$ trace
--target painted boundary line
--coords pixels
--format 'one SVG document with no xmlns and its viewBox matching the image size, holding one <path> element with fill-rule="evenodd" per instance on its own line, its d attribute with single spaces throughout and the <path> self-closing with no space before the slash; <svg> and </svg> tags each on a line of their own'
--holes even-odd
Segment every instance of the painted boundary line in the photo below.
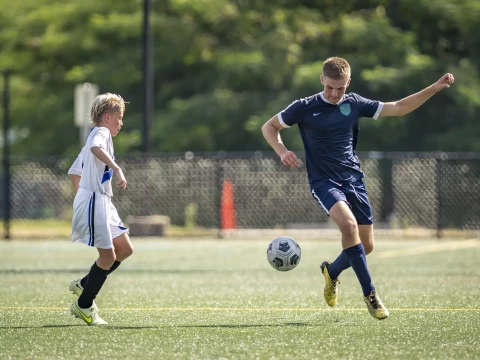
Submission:
<svg viewBox="0 0 480 360">
<path fill-rule="evenodd" d="M 239 312 L 243 311 L 258 312 L 270 312 L 289 311 L 312 312 L 338 312 L 361 311 L 368 311 L 364 308 L 337 308 L 339 309 L 315 308 L 207 308 L 186 308 L 169 307 L 165 308 L 102 308 L 102 311 L 133 311 L 170 312 L 168 311 L 176 312 L 201 311 L 224 312 Z M 448 312 L 463 311 L 480 312 L 480 308 L 390 308 L 389 311 L 408 312 L 422 311 L 437 312 Z M 0 311 L 5 310 L 32 311 L 44 310 L 48 311 L 65 310 L 69 307 L 36 307 L 22 306 L 14 307 L 0 306 Z"/>
<path fill-rule="evenodd" d="M 418 255 L 428 253 L 462 249 L 475 247 L 480 246 L 480 242 L 476 239 L 470 239 L 463 241 L 452 241 L 444 243 L 438 243 L 404 249 L 400 249 L 385 251 L 381 252 L 377 254 L 377 258 L 390 258 L 394 257 L 405 256 Z"/>
</svg>

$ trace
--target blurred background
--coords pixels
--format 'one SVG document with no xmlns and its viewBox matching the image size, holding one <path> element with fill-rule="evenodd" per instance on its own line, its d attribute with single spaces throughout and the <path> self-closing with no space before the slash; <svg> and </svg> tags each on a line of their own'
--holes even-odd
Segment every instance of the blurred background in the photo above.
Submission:
<svg viewBox="0 0 480 360">
<path fill-rule="evenodd" d="M 114 140 L 116 156 L 130 183 L 125 192 L 116 191 L 114 201 L 121 216 L 132 229 L 132 235 L 179 236 L 245 234 L 250 230 L 273 229 L 280 232 L 311 231 L 315 237 L 333 227 L 311 197 L 303 164 L 298 170 L 284 168 L 261 135 L 261 125 L 296 99 L 322 91 L 319 79 L 323 60 L 333 55 L 347 58 L 353 68 L 350 90 L 380 101 L 396 101 L 431 84 L 448 71 L 457 79 L 453 87 L 436 95 L 417 111 L 402 118 L 363 119 L 357 151 L 362 163 L 378 229 L 394 234 L 469 236 L 480 229 L 480 132 L 477 115 L 480 109 L 480 37 L 475 35 L 480 23 L 480 2 L 476 0 L 346 0 L 342 1 L 324 0 L 142 0 L 121 2 L 110 0 L 25 0 L 14 2 L 0 0 L 0 61 L 2 101 L 2 160 L 0 207 L 5 239 L 69 237 L 74 193 L 66 172 L 83 145 L 84 127 L 74 90 L 120 93 L 128 103 L 122 131 Z M 281 132 L 287 146 L 303 159 L 303 149 L 297 128 Z"/>
</svg>

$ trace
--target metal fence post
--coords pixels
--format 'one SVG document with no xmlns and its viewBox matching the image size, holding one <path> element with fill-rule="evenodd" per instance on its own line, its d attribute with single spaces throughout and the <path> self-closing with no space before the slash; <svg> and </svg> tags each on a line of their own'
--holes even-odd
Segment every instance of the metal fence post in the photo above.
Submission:
<svg viewBox="0 0 480 360">
<path fill-rule="evenodd" d="M 394 206 L 393 191 L 392 165 L 392 159 L 387 156 L 380 158 L 379 162 L 381 181 L 383 194 L 382 198 L 380 214 L 380 220 L 383 222 L 389 222 L 390 217 L 393 211 Z"/>
<path fill-rule="evenodd" d="M 436 238 L 442 238 L 443 218 L 442 220 L 443 212 L 442 179 L 442 174 L 443 154 L 440 154 L 437 160 L 436 165 L 436 177 L 437 199 L 437 221 Z"/>
<path fill-rule="evenodd" d="M 216 183 L 217 203 L 217 209 L 218 229 L 217 234 L 219 238 L 223 238 L 222 229 L 222 225 L 221 206 L 222 198 L 223 178 L 224 174 L 222 166 L 222 160 L 225 156 L 225 152 L 219 150 L 216 157 L 216 174 L 215 179 Z"/>
<path fill-rule="evenodd" d="M 9 88 L 10 86 L 9 82 L 10 78 L 10 71 L 6 70 L 4 73 L 4 81 L 3 104 L 3 133 L 4 139 L 3 160 L 4 182 L 4 198 L 5 202 L 4 211 L 4 238 L 8 240 L 10 237 L 10 228 L 11 206 L 10 184 L 11 180 L 10 167 L 10 145 L 9 140 L 10 118 L 9 110 L 10 100 Z"/>
</svg>

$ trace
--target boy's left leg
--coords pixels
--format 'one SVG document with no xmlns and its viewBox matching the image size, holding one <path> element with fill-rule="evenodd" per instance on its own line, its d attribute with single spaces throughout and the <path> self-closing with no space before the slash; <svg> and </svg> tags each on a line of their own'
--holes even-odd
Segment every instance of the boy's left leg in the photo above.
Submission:
<svg viewBox="0 0 480 360">
<path fill-rule="evenodd" d="M 363 286 L 363 282 L 368 285 L 368 281 L 362 281 L 363 278 L 371 280 L 365 256 L 373 251 L 374 247 L 373 226 L 373 216 L 372 211 L 365 186 L 361 180 L 355 183 L 340 187 L 344 194 L 354 216 L 358 226 L 358 234 L 361 243 L 354 247 L 344 249 L 333 263 L 324 262 L 321 266 L 322 270 L 327 282 L 338 283 L 338 278 L 342 271 L 349 268 L 354 264 L 354 270 L 362 285 L 364 292 L 364 300 L 371 315 L 379 320 L 388 317 L 388 311 L 384 306 L 377 294 L 375 290 L 367 293 L 365 289 L 369 286 Z"/>
<path fill-rule="evenodd" d="M 113 243 L 116 257 L 116 259 L 108 271 L 107 276 L 117 269 L 121 264 L 121 262 L 127 258 L 132 255 L 134 249 L 131 241 L 128 235 L 128 232 L 124 232 L 124 233 L 118 236 L 113 239 Z M 70 291 L 71 291 L 79 297 L 82 293 L 88 278 L 88 273 L 82 278 L 72 280 L 69 287 Z"/>
<path fill-rule="evenodd" d="M 120 217 L 116 208 L 113 203 L 110 203 L 110 230 L 112 234 L 114 251 L 115 249 L 116 260 L 108 271 L 108 276 L 119 267 L 122 261 L 132 255 L 134 248 L 128 234 L 128 228 L 125 227 Z M 80 296 L 86 283 L 88 274 L 81 278 L 73 280 L 70 284 L 70 290 L 75 294 Z"/>
<path fill-rule="evenodd" d="M 331 263 L 326 262 L 322 263 L 323 267 L 328 267 L 329 276 L 333 279 L 338 279 L 339 275 L 346 269 L 350 268 L 350 264 L 343 250 L 338 257 Z M 360 240 L 364 248 L 365 254 L 366 255 L 370 254 L 373 251 L 374 247 L 373 224 L 366 224 L 360 225 L 359 223 L 358 227 Z"/>
<path fill-rule="evenodd" d="M 375 246 L 374 239 L 374 228 L 373 224 L 359 224 L 358 226 L 360 239 L 362 244 L 363 245 L 365 250 L 365 254 L 367 255 L 373 252 Z"/>
<path fill-rule="evenodd" d="M 362 180 L 360 180 L 352 184 L 342 186 L 342 189 L 346 197 L 348 203 L 357 222 L 360 240 L 364 248 L 365 255 L 367 255 L 373 251 L 374 247 L 373 224 L 373 215 L 367 192 Z M 338 257 L 330 264 L 328 264 L 328 271 L 332 279 L 337 279 L 342 272 L 350 267 L 350 264 L 343 250 Z"/>
</svg>

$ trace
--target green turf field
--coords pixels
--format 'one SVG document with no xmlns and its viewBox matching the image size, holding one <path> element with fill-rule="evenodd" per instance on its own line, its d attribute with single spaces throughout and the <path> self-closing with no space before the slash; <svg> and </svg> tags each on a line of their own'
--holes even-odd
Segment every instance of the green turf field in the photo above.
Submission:
<svg viewBox="0 0 480 360">
<path fill-rule="evenodd" d="M 214 240 L 135 240 L 136 252 L 107 281 L 97 301 L 103 317 L 110 325 L 101 328 L 89 327 L 69 314 L 69 305 L 75 298 L 68 290 L 69 281 L 84 274 L 95 259 L 95 249 L 65 241 L 0 242 L 0 346 L 2 359 L 304 359 L 452 359 L 480 358 L 480 242 L 474 240 L 410 241 L 377 241 L 377 249 L 368 258 L 374 282 L 381 297 L 391 314 L 387 320 L 379 321 L 370 317 L 363 302 L 360 287 L 351 269 L 341 276 L 339 304 L 333 311 L 326 304 L 322 297 L 323 279 L 318 268 L 323 259 L 333 260 L 340 250 L 340 243 L 332 241 L 309 241 L 298 239 L 302 249 L 302 259 L 298 268 L 286 273 L 276 271 L 265 261 L 268 241 Z"/>
</svg>

